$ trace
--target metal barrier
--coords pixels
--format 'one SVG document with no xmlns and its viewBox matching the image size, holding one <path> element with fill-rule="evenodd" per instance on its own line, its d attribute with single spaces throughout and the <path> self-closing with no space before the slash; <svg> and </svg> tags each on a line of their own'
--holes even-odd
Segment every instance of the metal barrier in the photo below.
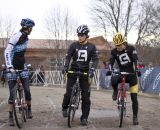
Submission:
<svg viewBox="0 0 160 130">
<path fill-rule="evenodd" d="M 140 69 L 141 73 L 141 77 L 139 77 L 139 88 L 140 92 L 155 93 L 160 95 L 160 67 L 147 67 Z M 100 75 L 100 84 L 99 84 L 103 89 L 103 87 L 108 89 L 108 88 L 112 86 L 107 84 L 110 82 L 109 81 L 108 78 L 106 82 L 106 74 L 107 70 L 103 69 L 102 68 Z"/>
<path fill-rule="evenodd" d="M 64 76 L 61 71 L 44 71 L 42 72 L 38 70 L 34 71 L 31 71 L 30 74 L 30 84 L 36 86 L 55 86 L 64 87 L 66 83 L 66 81 L 64 81 Z M 145 68 L 141 70 L 142 74 L 142 75 L 139 79 L 140 90 L 141 92 L 158 93 L 160 97 L 160 67 L 156 67 L 154 68 Z M 108 82 L 103 79 L 107 76 L 104 73 L 102 76 L 102 74 L 104 70 L 102 69 L 97 69 L 95 72 L 91 85 L 91 87 L 93 87 L 99 90 L 101 85 L 102 88 L 102 83 L 100 82 L 104 82 L 105 86 L 107 86 Z"/>
<path fill-rule="evenodd" d="M 37 71 L 32 71 L 30 75 L 30 81 L 31 85 L 38 86 L 50 86 L 54 85 L 63 87 L 66 84 L 64 80 L 64 76 L 61 71 L 43 71 L 45 72 Z M 95 74 L 93 78 L 91 86 L 94 87 L 96 87 L 97 90 L 99 90 L 99 78 L 100 72 L 101 71 L 97 70 L 96 69 Z"/>
</svg>

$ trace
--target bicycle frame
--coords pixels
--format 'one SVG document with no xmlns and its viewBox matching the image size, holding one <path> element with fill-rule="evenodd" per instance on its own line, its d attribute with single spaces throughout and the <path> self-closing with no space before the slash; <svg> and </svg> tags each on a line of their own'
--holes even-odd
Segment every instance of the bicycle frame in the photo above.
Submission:
<svg viewBox="0 0 160 130">
<path fill-rule="evenodd" d="M 23 86 L 21 81 L 19 72 L 21 71 L 17 70 L 16 69 L 17 78 L 16 83 L 17 81 L 17 88 L 16 88 L 18 91 L 20 95 L 20 91 L 24 90 Z M 18 107 L 27 107 L 27 102 L 26 104 L 25 98 L 22 98 L 20 102 L 20 106 L 15 106 Z M 24 95 L 23 94 L 23 96 L 24 96 Z"/>
<path fill-rule="evenodd" d="M 13 106 L 14 114 L 16 122 L 18 128 L 21 129 L 23 125 L 23 122 L 26 122 L 27 114 L 28 113 L 27 104 L 25 100 L 25 95 L 24 90 L 20 77 L 20 72 L 23 70 L 15 70 L 16 76 L 17 74 L 16 85 L 13 87 L 15 87 L 14 90 L 14 102 Z"/>
<path fill-rule="evenodd" d="M 112 73 L 120 74 L 121 78 L 121 81 L 120 86 L 118 91 L 117 100 L 118 107 L 119 117 L 120 118 L 119 121 L 119 127 L 122 127 L 123 117 L 126 116 L 126 105 L 127 101 L 126 86 L 126 75 L 130 75 L 134 73 L 122 72 L 114 72 Z"/>
<path fill-rule="evenodd" d="M 121 81 L 118 93 L 117 99 L 118 99 L 119 101 L 122 96 L 125 100 L 126 103 L 127 99 L 126 88 L 126 80 L 125 75 L 121 75 Z"/>
<path fill-rule="evenodd" d="M 69 106 L 68 115 L 68 127 L 70 128 L 72 126 L 72 122 L 73 122 L 76 110 L 78 109 L 81 95 L 80 92 L 81 94 L 81 90 L 79 82 L 79 77 L 81 74 L 86 75 L 87 75 L 87 73 L 77 72 L 72 71 L 68 71 L 68 73 L 73 74 L 77 74 L 77 80 L 75 84 L 73 86 L 71 94 Z"/>
</svg>

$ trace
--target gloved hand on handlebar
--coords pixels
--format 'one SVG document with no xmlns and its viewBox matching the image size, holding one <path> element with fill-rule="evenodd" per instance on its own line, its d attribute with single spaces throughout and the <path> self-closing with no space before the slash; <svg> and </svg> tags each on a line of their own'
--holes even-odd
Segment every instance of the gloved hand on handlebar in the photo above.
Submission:
<svg viewBox="0 0 160 130">
<path fill-rule="evenodd" d="M 106 76 L 110 76 L 112 73 L 113 72 L 109 70 L 108 72 L 107 70 Z"/>
<path fill-rule="evenodd" d="M 92 78 L 94 77 L 94 73 L 95 69 L 93 68 L 92 67 L 89 71 L 89 77 Z"/>
<path fill-rule="evenodd" d="M 67 68 L 63 68 L 62 70 L 62 74 L 66 74 L 68 71 L 68 69 Z"/>
<path fill-rule="evenodd" d="M 10 72 L 14 72 L 15 70 L 14 71 L 13 67 L 10 67 L 6 69 Z"/>
</svg>

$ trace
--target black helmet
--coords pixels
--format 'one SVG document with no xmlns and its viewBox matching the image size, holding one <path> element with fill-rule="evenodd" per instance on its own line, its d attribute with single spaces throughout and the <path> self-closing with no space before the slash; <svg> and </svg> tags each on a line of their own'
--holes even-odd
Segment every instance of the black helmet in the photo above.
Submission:
<svg viewBox="0 0 160 130">
<path fill-rule="evenodd" d="M 28 18 L 24 19 L 22 19 L 21 23 L 20 23 L 22 27 L 27 28 L 35 26 L 35 22 L 32 20 Z"/>
<path fill-rule="evenodd" d="M 80 34 L 81 33 L 82 34 L 86 34 L 87 36 L 90 31 L 87 25 L 80 25 L 77 29 L 77 33 Z"/>
</svg>

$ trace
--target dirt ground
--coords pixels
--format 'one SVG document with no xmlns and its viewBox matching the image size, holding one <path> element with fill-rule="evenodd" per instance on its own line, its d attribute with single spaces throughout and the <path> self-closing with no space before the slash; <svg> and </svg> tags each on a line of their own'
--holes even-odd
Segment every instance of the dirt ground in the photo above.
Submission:
<svg viewBox="0 0 160 130">
<path fill-rule="evenodd" d="M 115 130 L 119 129 L 118 124 L 118 115 L 116 103 L 111 100 L 111 96 L 112 92 L 110 90 L 106 90 L 102 89 L 98 90 L 92 89 L 91 97 L 91 101 L 92 101 L 90 114 L 89 118 L 89 122 L 88 126 L 81 126 L 80 123 L 81 110 L 80 107 L 76 114 L 74 127 L 70 128 L 67 127 L 67 118 L 62 117 L 61 107 L 63 96 L 65 89 L 61 87 L 37 87 L 31 86 L 32 97 L 32 101 L 33 119 L 28 119 L 24 126 L 23 130 L 70 130 L 68 129 L 75 130 Z M 128 94 L 127 112 L 127 116 L 124 118 L 124 122 L 121 130 L 160 130 L 160 97 L 157 95 L 139 94 L 139 126 L 132 126 L 132 111 L 131 107 L 132 103 Z M 0 129 L 5 130 L 15 130 L 19 129 L 15 126 L 10 128 L 7 123 L 8 123 L 7 101 L 8 95 L 8 88 L 4 88 L 0 87 Z"/>
</svg>

